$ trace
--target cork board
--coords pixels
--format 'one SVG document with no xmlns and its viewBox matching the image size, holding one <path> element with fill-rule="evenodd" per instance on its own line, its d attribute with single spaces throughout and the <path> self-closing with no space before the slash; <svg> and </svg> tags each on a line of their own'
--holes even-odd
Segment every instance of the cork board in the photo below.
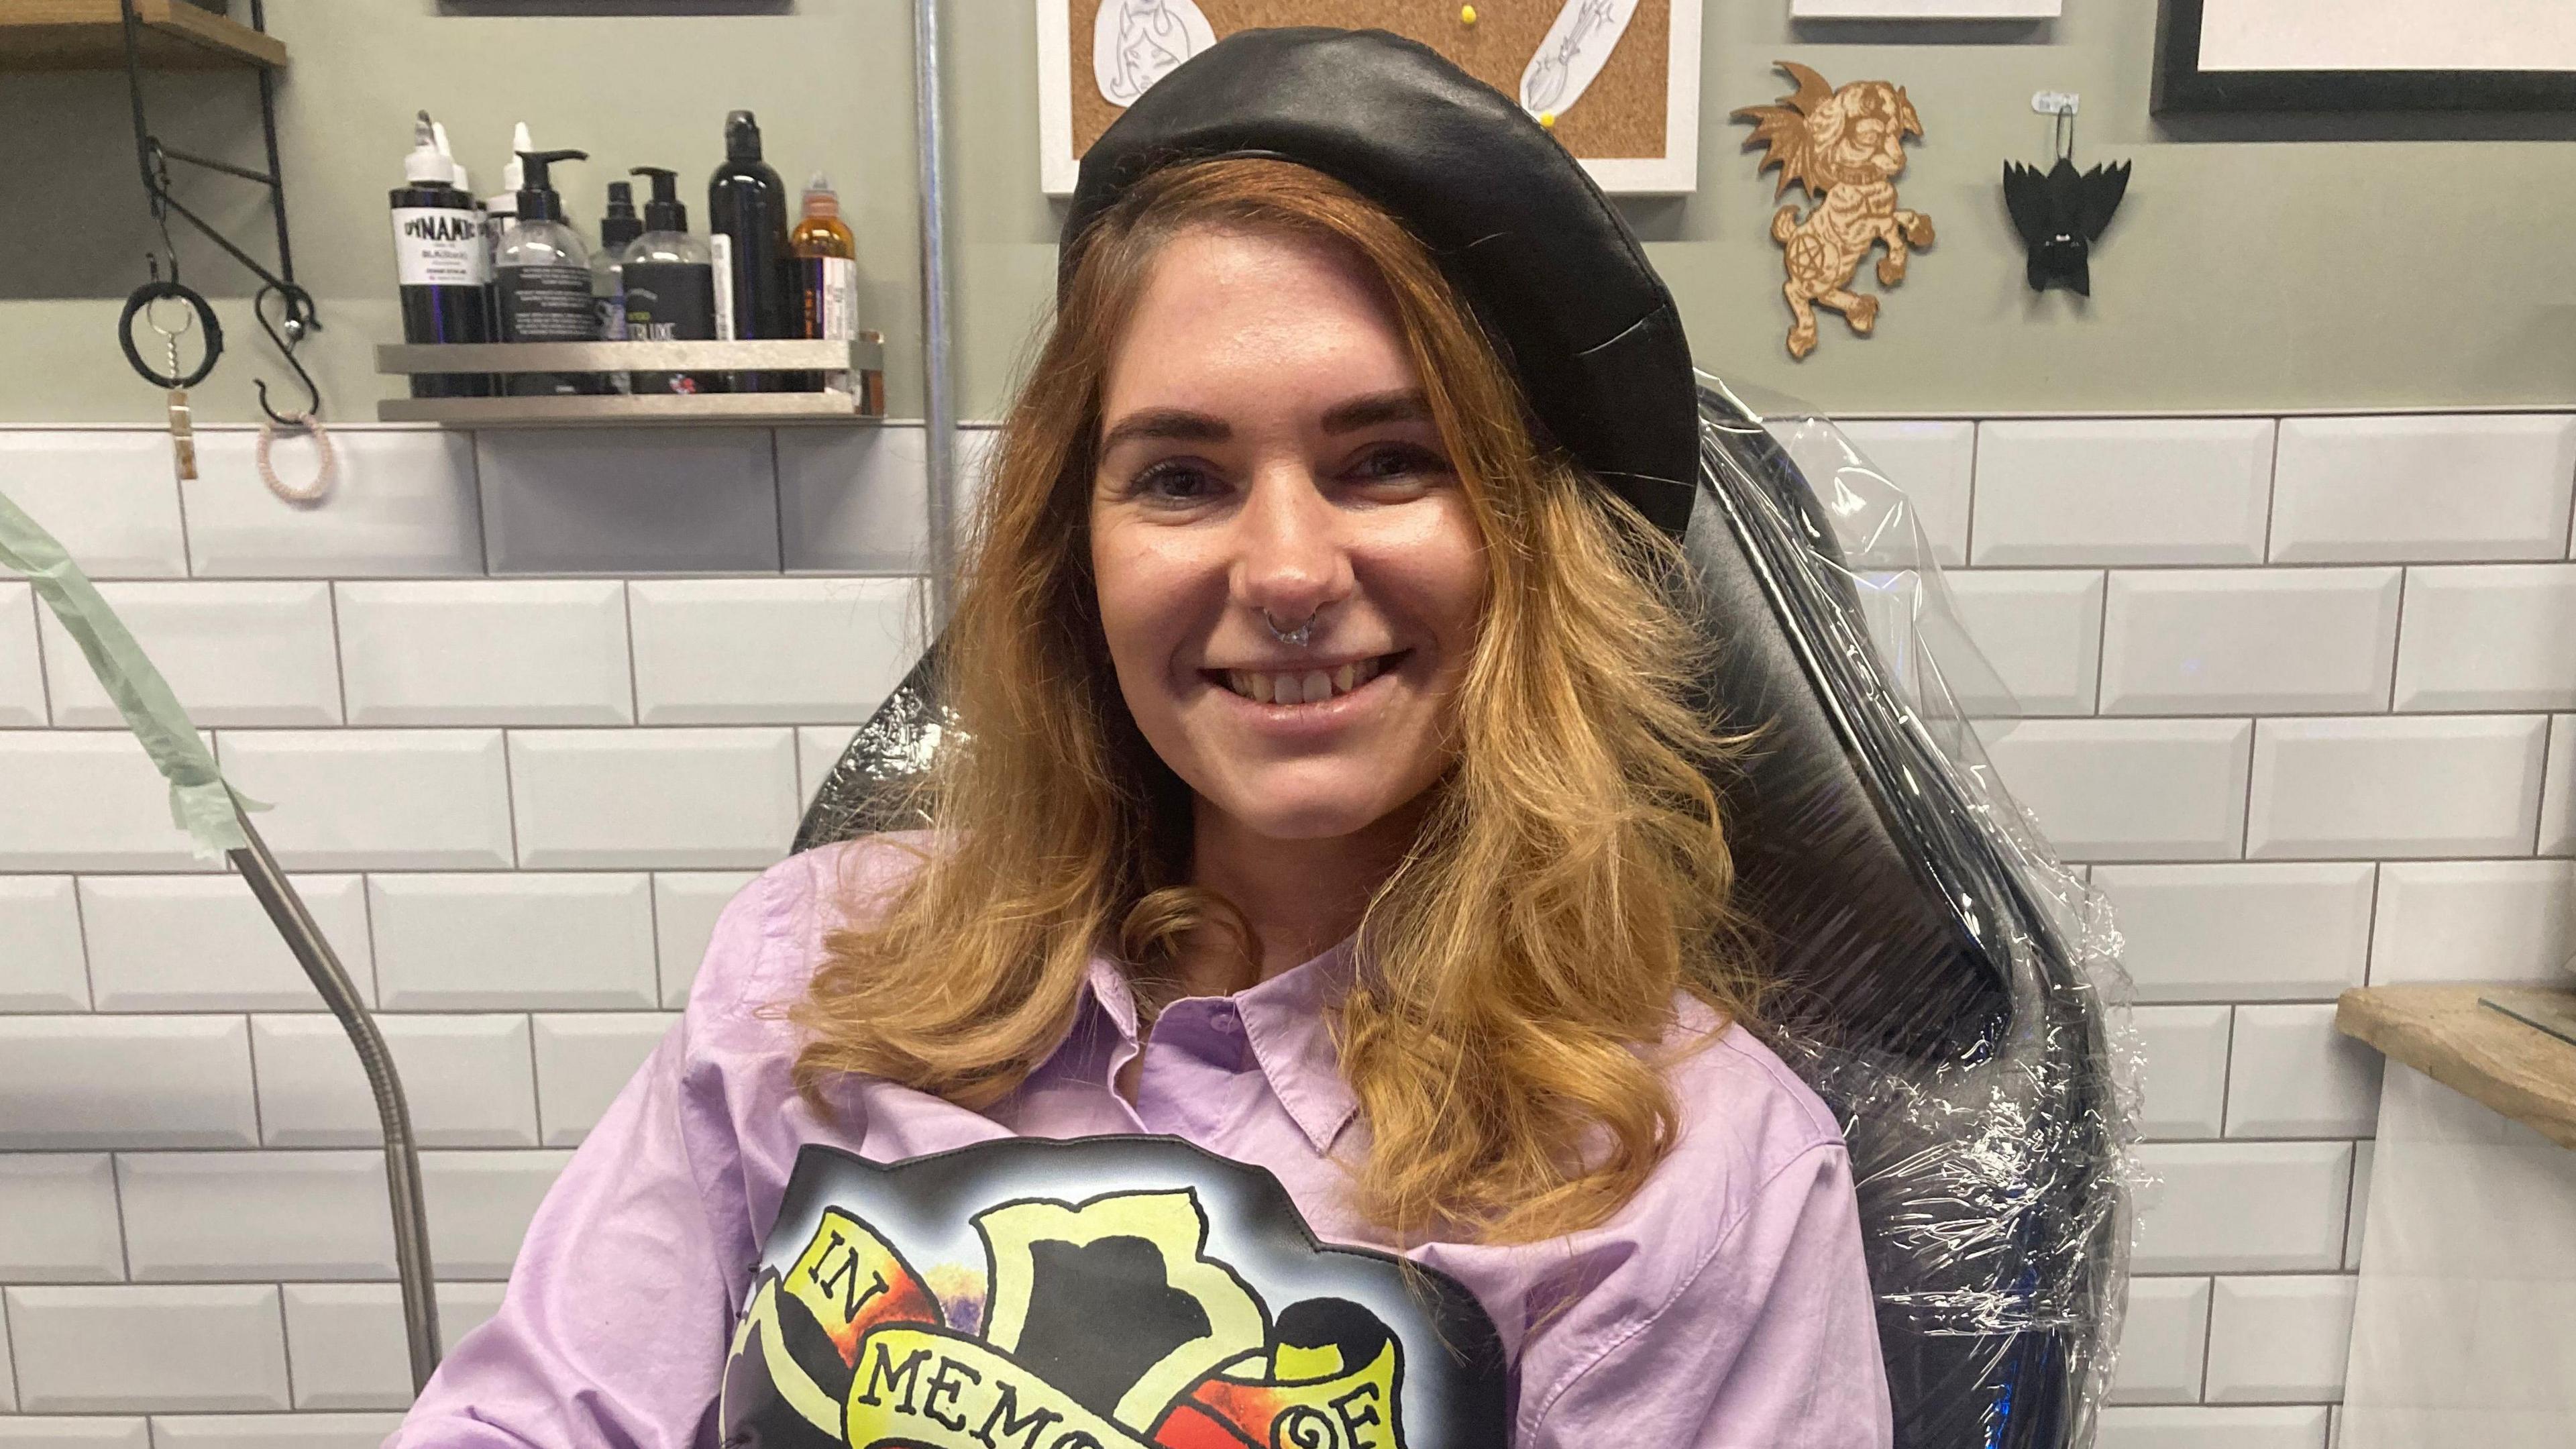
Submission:
<svg viewBox="0 0 2576 1449">
<path fill-rule="evenodd" d="M 1421 41 L 1508 96 L 1539 95 L 1543 51 L 1575 56 L 1573 98 L 1555 111 L 1554 133 L 1608 192 L 1677 193 L 1695 188 L 1701 0 L 1485 0 L 1472 27 L 1462 22 L 1460 0 L 1186 0 L 1189 11 L 1153 21 L 1159 31 L 1188 43 L 1247 29 L 1301 24 L 1383 29 Z M 1095 36 L 1128 20 L 1123 11 L 1159 10 L 1168 0 L 1034 0 L 1038 18 L 1043 182 L 1048 195 L 1071 194 L 1082 154 L 1124 108 L 1109 96 L 1098 61 L 1116 71 L 1118 60 L 1096 56 Z M 1624 15 L 1624 29 L 1602 26 Z M 1616 33 L 1605 48 L 1598 37 Z"/>
</svg>

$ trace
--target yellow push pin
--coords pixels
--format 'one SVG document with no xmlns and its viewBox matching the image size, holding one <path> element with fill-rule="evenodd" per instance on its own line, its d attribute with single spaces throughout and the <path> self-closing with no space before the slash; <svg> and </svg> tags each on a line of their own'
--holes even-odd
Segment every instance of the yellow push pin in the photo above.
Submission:
<svg viewBox="0 0 2576 1449">
<path fill-rule="evenodd" d="M 1545 110 L 1538 113 L 1538 119 L 1543 128 L 1552 129 L 1556 123 L 1557 113 L 1551 110 Z"/>
<path fill-rule="evenodd" d="M 1477 23 L 1478 15 L 1474 5 L 1466 5 L 1461 8 L 1459 19 L 1463 25 L 1472 26 Z"/>
</svg>

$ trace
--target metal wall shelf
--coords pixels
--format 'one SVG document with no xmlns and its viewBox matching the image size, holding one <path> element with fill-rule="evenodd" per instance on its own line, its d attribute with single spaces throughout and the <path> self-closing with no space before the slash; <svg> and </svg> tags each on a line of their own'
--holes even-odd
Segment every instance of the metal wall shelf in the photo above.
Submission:
<svg viewBox="0 0 2576 1449">
<path fill-rule="evenodd" d="M 378 402 L 378 420 L 469 427 L 613 426 L 704 423 L 873 424 L 885 418 L 882 334 L 865 331 L 849 341 L 787 340 L 668 342 L 387 344 L 377 347 L 378 373 L 401 375 L 463 373 L 503 375 L 545 373 L 800 371 L 849 373 L 850 387 L 817 391 L 495 397 L 391 398 Z"/>
</svg>

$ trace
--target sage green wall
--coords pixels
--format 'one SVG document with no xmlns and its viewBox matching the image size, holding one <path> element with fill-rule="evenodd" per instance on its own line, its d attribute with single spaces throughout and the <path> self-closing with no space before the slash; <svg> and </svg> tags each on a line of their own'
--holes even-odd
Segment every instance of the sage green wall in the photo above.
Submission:
<svg viewBox="0 0 2576 1449">
<path fill-rule="evenodd" d="M 2564 259 L 2576 218 L 2576 124 L 2534 119 L 2154 123 L 2147 115 L 2153 0 L 2068 0 L 2065 19 L 2037 25 L 1791 26 L 1785 0 L 1707 0 L 1699 192 L 1621 203 L 1682 303 L 1702 364 L 1848 413 L 2447 407 L 2576 403 L 2576 271 Z M 280 109 L 300 275 L 321 299 L 329 328 L 308 347 L 337 418 L 364 419 L 393 384 L 368 371 L 371 344 L 397 335 L 384 207 L 417 106 L 448 120 L 482 191 L 493 190 L 510 120 L 529 119 L 541 145 L 590 147 L 596 162 L 563 168 L 577 216 L 595 217 L 603 182 L 637 163 L 674 165 L 699 197 L 727 107 L 754 106 L 789 181 L 820 164 L 839 180 L 864 261 L 872 321 L 888 334 L 893 411 L 920 411 L 909 0 L 630 0 L 591 17 L 504 18 L 485 0 L 271 0 L 272 25 L 294 49 Z M 150 235 L 133 175 L 121 75 L 0 77 L 0 422 L 129 421 L 156 418 L 159 397 L 128 374 L 112 345 L 113 318 Z M 1800 58 L 1836 81 L 1879 76 L 1906 84 L 1929 128 L 1902 191 L 1941 231 L 1866 341 L 1827 316 L 1822 351 L 1804 365 L 1786 359 L 1770 194 L 1727 111 L 1781 94 L 1774 58 Z M 960 410 L 970 418 L 997 413 L 1048 299 L 1060 207 L 1037 190 L 1033 20 L 1027 0 L 948 0 L 952 260 Z M 2095 298 L 2028 294 L 1995 179 L 2002 160 L 2044 158 L 2048 125 L 2026 103 L 2041 88 L 2082 92 L 2081 159 L 2136 162 L 2128 204 L 2097 253 Z M 243 77 L 153 77 L 155 122 L 175 143 L 255 158 L 256 113 Z M 222 296 L 234 350 L 200 401 L 212 420 L 251 418 L 249 378 L 282 373 L 249 323 L 243 274 L 201 242 L 182 240 L 190 276 Z M 248 187 L 200 175 L 182 183 L 265 256 L 266 232 Z"/>
</svg>

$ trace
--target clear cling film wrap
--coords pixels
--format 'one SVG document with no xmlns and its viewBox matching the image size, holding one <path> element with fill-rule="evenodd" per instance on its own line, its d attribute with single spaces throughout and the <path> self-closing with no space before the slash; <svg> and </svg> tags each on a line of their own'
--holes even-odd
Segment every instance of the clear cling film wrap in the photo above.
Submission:
<svg viewBox="0 0 2576 1449">
<path fill-rule="evenodd" d="M 1699 701 L 1726 729 L 1756 731 L 1748 753 L 1719 774 L 1738 871 L 1738 902 L 1773 982 L 1757 1029 L 1839 1115 L 1850 1147 L 1900 1449 L 2072 1449 L 2093 1443 L 2125 1297 L 2136 1095 L 2125 980 L 2107 906 L 2057 858 L 1996 778 L 1984 740 L 2011 725 L 2010 697 L 1966 636 L 1911 504 L 1827 419 L 1790 403 L 1746 397 L 1705 372 L 1699 376 L 1700 470 L 1685 546 L 1700 625 L 1714 645 Z M 798 849 L 860 834 L 927 824 L 915 785 L 948 720 L 937 699 L 934 648 L 858 735 L 821 786 L 797 836 Z"/>
</svg>

